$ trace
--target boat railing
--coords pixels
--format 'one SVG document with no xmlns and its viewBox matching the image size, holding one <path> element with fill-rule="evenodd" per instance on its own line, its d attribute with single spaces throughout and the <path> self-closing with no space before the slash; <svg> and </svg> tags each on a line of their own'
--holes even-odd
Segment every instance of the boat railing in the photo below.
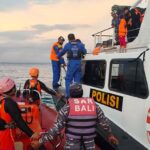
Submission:
<svg viewBox="0 0 150 150">
<path fill-rule="evenodd" d="M 131 36 L 128 36 L 127 39 L 127 43 L 131 42 L 130 41 L 130 39 L 134 39 L 131 41 L 135 40 L 138 35 L 140 28 L 136 28 L 134 29 L 128 30 L 128 33 L 131 33 L 132 32 Z"/>
<path fill-rule="evenodd" d="M 98 32 L 97 32 L 91 35 L 94 37 L 94 45 L 96 45 L 98 43 L 102 43 L 105 41 L 103 39 L 105 38 L 107 42 L 108 40 L 109 44 L 109 45 L 113 47 L 115 38 L 114 39 L 115 35 L 114 28 L 112 27 L 108 27 L 110 28 L 107 28 Z M 113 30 L 113 34 L 109 34 L 112 33 L 112 29 Z"/>
<path fill-rule="evenodd" d="M 116 33 L 114 28 L 113 27 L 109 27 L 109 28 L 103 30 L 95 33 L 91 35 L 94 37 L 94 47 L 95 47 L 97 43 L 102 43 L 104 48 L 105 50 L 105 48 L 112 49 L 114 46 L 119 45 L 118 33 Z M 140 29 L 141 28 L 137 28 L 133 29 L 126 31 L 130 34 L 132 35 L 130 36 L 128 36 L 127 39 L 127 43 L 131 42 L 138 36 L 138 32 Z M 108 33 L 112 32 L 109 30 L 113 30 L 113 33 L 111 34 L 106 34 L 103 32 L 110 32 Z M 106 38 L 105 39 L 105 40 L 102 39 Z"/>
</svg>

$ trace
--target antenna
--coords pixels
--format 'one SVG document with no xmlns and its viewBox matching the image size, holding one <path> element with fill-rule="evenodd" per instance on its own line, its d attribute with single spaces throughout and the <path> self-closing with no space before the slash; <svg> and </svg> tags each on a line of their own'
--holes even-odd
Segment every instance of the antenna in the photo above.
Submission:
<svg viewBox="0 0 150 150">
<path fill-rule="evenodd" d="M 134 6 L 131 6 L 130 10 L 134 8 L 140 4 L 143 0 L 138 0 L 132 5 Z"/>
</svg>

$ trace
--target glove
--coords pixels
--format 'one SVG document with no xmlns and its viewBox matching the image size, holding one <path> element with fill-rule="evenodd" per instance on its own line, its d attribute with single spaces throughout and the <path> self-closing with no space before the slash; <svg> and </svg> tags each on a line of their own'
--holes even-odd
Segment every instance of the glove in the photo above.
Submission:
<svg viewBox="0 0 150 150">
<path fill-rule="evenodd" d="M 56 96 L 59 101 L 62 97 L 63 97 L 65 96 L 61 93 L 56 93 Z"/>
<path fill-rule="evenodd" d="M 116 145 L 120 144 L 119 143 L 118 139 L 113 135 L 111 133 L 108 137 L 109 144 L 110 143 Z"/>
</svg>

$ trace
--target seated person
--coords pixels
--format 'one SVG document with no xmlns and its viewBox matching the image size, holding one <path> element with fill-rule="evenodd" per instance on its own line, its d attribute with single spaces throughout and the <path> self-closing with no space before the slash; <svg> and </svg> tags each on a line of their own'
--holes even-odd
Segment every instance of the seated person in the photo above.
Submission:
<svg viewBox="0 0 150 150">
<path fill-rule="evenodd" d="M 95 48 L 92 52 L 93 55 L 97 55 L 102 51 L 103 47 L 102 48 L 102 43 L 97 43 Z"/>
<path fill-rule="evenodd" d="M 29 79 L 25 82 L 24 89 L 30 89 L 29 93 L 27 94 L 31 94 L 30 95 L 33 100 L 33 104 L 34 102 L 39 105 L 40 103 L 39 94 L 41 94 L 41 92 L 42 90 L 51 95 L 56 96 L 59 100 L 62 96 L 62 95 L 51 89 L 47 87 L 44 83 L 39 80 L 38 79 L 39 73 L 39 69 L 37 68 L 31 68 L 29 71 L 29 73 L 31 77 L 31 79 Z M 36 90 L 40 93 L 38 94 L 37 92 L 34 91 Z M 26 95 L 25 93 L 24 96 Z M 36 99 L 37 96 L 37 101 Z"/>
</svg>

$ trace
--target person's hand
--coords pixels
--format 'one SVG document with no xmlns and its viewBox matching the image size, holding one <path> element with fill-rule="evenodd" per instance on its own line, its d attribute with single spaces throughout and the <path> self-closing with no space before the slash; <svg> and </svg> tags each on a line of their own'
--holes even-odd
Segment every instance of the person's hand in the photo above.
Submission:
<svg viewBox="0 0 150 150">
<path fill-rule="evenodd" d="M 38 150 L 41 145 L 38 140 L 34 140 L 36 141 L 32 141 L 31 144 L 31 145 L 34 150 Z"/>
<path fill-rule="evenodd" d="M 61 68 L 62 66 L 63 68 L 67 66 L 65 62 L 64 64 L 61 64 Z"/>
<path fill-rule="evenodd" d="M 40 133 L 39 132 L 35 132 L 31 137 L 32 142 L 34 140 L 38 140 L 40 137 Z"/>
<path fill-rule="evenodd" d="M 113 135 L 111 133 L 108 137 L 108 141 L 113 144 L 116 145 L 120 144 L 119 143 L 118 139 Z"/>
<path fill-rule="evenodd" d="M 56 97 L 59 101 L 64 95 L 60 93 L 56 93 Z"/>
</svg>

